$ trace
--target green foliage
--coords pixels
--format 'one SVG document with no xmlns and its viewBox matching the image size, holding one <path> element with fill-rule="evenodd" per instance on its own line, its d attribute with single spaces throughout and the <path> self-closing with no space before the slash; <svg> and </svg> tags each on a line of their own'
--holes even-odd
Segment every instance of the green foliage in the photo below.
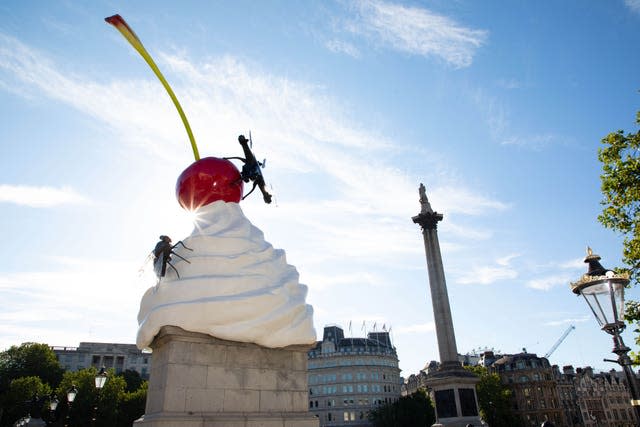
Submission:
<svg viewBox="0 0 640 427">
<path fill-rule="evenodd" d="M 96 426 L 114 426 L 117 418 L 117 406 L 120 395 L 124 392 L 126 384 L 123 378 L 114 375 L 112 371 L 108 372 L 109 376 L 102 390 L 97 390 L 95 386 L 95 377 L 98 372 L 96 368 L 93 367 L 74 372 L 66 372 L 57 390 L 57 394 L 63 398 L 59 400 L 66 402 L 67 391 L 74 385 L 78 391 L 70 410 L 65 411 L 69 418 L 69 426 L 86 426 L 91 424 L 92 417 L 96 416 Z"/>
<path fill-rule="evenodd" d="M 47 344 L 29 343 L 24 343 L 19 346 L 13 346 L 7 350 L 0 353 L 0 426 L 10 426 L 19 418 L 25 415 L 24 410 L 25 406 L 24 401 L 33 397 L 34 392 L 43 397 L 52 388 L 56 387 L 62 378 L 63 370 L 56 358 L 55 354 Z"/>
<path fill-rule="evenodd" d="M 511 402 L 512 392 L 502 384 L 499 375 L 489 372 L 486 367 L 480 366 L 465 366 L 465 368 L 478 376 L 480 380 L 476 387 L 477 394 L 481 418 L 491 426 L 514 426 L 518 425 L 517 419 L 513 414 L 511 408 Z"/>
<path fill-rule="evenodd" d="M 608 135 L 601 140 L 603 145 L 598 152 L 598 158 L 602 164 L 601 187 L 603 198 L 601 202 L 603 209 L 598 219 L 604 226 L 620 233 L 624 236 L 623 251 L 623 260 L 627 267 L 623 270 L 629 273 L 632 284 L 637 284 L 640 278 L 640 132 L 625 134 L 621 129 Z M 630 308 L 626 309 L 625 318 L 629 323 L 637 323 L 640 318 L 640 311 L 636 305 L 630 304 Z M 640 124 L 640 111 L 636 116 L 636 124 Z M 636 363 L 640 362 L 638 355 L 634 355 Z M 636 342 L 640 345 L 640 336 L 636 336 Z"/>
<path fill-rule="evenodd" d="M 29 343 L 24 343 L 19 346 L 13 346 L 7 350 L 0 353 L 0 395 L 7 389 L 12 380 L 22 377 L 35 376 L 40 378 L 42 382 L 54 388 L 60 382 L 64 370 L 60 365 L 54 353 L 47 344 Z"/>
<path fill-rule="evenodd" d="M 395 402 L 382 405 L 370 412 L 369 418 L 373 423 L 374 427 L 427 427 L 432 425 L 435 421 L 435 410 L 429 397 L 424 390 L 419 390 L 408 396 L 403 396 Z"/>
<path fill-rule="evenodd" d="M 599 150 L 598 158 L 602 164 L 601 189 L 604 197 L 602 201 L 603 210 L 598 220 L 606 227 L 622 233 L 625 237 L 623 251 L 623 259 L 629 268 L 633 281 L 637 282 L 640 277 L 640 138 L 640 132 L 626 134 L 621 130 L 611 133 L 601 140 L 603 145 Z M 636 123 L 640 125 L 640 111 L 636 117 Z"/>
<path fill-rule="evenodd" d="M 142 385 L 144 381 L 139 373 L 135 370 L 127 369 L 118 375 L 122 376 L 126 383 L 126 392 L 133 392 L 139 389 Z"/>
<path fill-rule="evenodd" d="M 108 372 L 108 378 L 102 390 L 96 390 L 95 385 L 95 377 L 98 371 L 93 367 L 74 372 L 66 372 L 57 390 L 59 398 L 64 406 L 64 414 L 69 416 L 69 426 L 76 427 L 91 425 L 91 420 L 95 416 L 95 427 L 130 427 L 134 420 L 138 419 L 144 412 L 146 400 L 147 382 L 143 381 L 137 390 L 126 392 L 127 386 L 124 375 L 115 375 L 111 368 Z M 69 412 L 66 402 L 66 394 L 73 384 L 79 390 Z"/>
<path fill-rule="evenodd" d="M 33 376 L 19 378 L 12 380 L 7 391 L 3 397 L 3 406 L 2 425 L 10 426 L 17 420 L 29 414 L 33 416 L 40 416 L 45 402 L 38 399 L 44 397 L 51 395 L 51 389 L 48 385 L 43 383 L 39 377 Z"/>
<path fill-rule="evenodd" d="M 118 418 L 118 427 L 130 427 L 134 421 L 142 416 L 145 411 L 146 400 L 148 385 L 147 381 L 143 381 L 137 390 L 130 392 L 125 392 L 122 397 L 119 406 L 120 414 Z"/>
<path fill-rule="evenodd" d="M 0 353 L 0 427 L 11 427 L 15 421 L 29 413 L 35 417 L 50 415 L 46 406 L 53 389 L 59 402 L 56 415 L 60 420 L 53 425 L 63 425 L 69 415 L 68 425 L 73 427 L 90 426 L 92 418 L 96 417 L 95 427 L 130 427 L 134 421 L 144 414 L 148 384 L 140 376 L 137 372 L 128 370 L 117 376 L 111 369 L 105 385 L 100 391 L 95 388 L 96 368 L 89 368 L 74 372 L 64 372 L 54 353 L 47 344 L 25 343 Z M 67 392 L 73 385 L 77 387 L 78 392 L 70 411 L 67 401 Z M 39 399 L 34 401 L 34 395 Z"/>
</svg>

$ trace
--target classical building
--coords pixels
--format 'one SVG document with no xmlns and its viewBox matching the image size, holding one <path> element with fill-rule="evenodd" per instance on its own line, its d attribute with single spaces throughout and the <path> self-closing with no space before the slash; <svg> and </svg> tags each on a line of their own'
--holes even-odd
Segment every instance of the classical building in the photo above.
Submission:
<svg viewBox="0 0 640 427">
<path fill-rule="evenodd" d="M 638 425 L 633 410 L 630 405 L 630 395 L 623 374 L 613 370 L 607 373 L 600 373 L 594 374 L 591 367 L 576 368 L 573 380 L 576 392 L 577 401 L 582 418 L 582 425 L 586 427 L 629 427 Z"/>
<path fill-rule="evenodd" d="M 75 371 L 93 366 L 99 369 L 103 366 L 108 369 L 113 368 L 117 374 L 127 370 L 133 370 L 138 372 L 143 379 L 148 379 L 151 366 L 151 352 L 147 351 L 140 351 L 134 344 L 101 343 L 87 342 L 81 342 L 79 347 L 63 347 L 55 346 L 51 347 L 62 367 L 66 370 Z"/>
<path fill-rule="evenodd" d="M 520 417 L 524 426 L 538 426 L 545 421 L 550 421 L 558 426 L 566 424 L 566 418 L 560 403 L 557 384 L 552 367 L 546 358 L 539 357 L 535 354 L 527 353 L 524 348 L 522 353 L 511 355 L 505 355 L 498 359 L 489 367 L 490 371 L 498 374 L 501 378 L 503 383 L 512 391 L 513 407 L 514 414 Z"/>
<path fill-rule="evenodd" d="M 560 405 L 565 414 L 565 419 L 568 427 L 576 427 L 584 425 L 583 420 L 582 413 L 579 406 L 576 388 L 576 374 L 572 366 L 564 366 L 562 373 L 559 369 L 557 365 L 553 365 L 554 378 L 557 380 L 558 394 L 560 401 Z"/>
<path fill-rule="evenodd" d="M 361 427 L 370 426 L 367 413 L 381 404 L 395 401 L 399 398 L 402 383 L 396 350 L 391 343 L 388 332 L 369 332 L 366 338 L 345 338 L 343 330 L 337 326 L 328 326 L 324 328 L 323 337 L 308 354 L 309 410 L 319 418 L 321 426 L 338 426 Z"/>
</svg>

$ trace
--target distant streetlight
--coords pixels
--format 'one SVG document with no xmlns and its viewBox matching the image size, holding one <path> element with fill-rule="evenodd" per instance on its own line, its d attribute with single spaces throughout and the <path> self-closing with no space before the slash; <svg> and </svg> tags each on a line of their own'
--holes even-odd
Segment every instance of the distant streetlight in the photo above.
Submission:
<svg viewBox="0 0 640 427">
<path fill-rule="evenodd" d="M 49 403 L 49 408 L 52 412 L 56 411 L 59 401 L 56 396 L 52 394 L 51 399 Z"/>
<path fill-rule="evenodd" d="M 106 382 L 108 375 L 105 370 L 105 367 L 103 366 L 98 374 L 96 375 L 95 380 L 95 387 L 99 390 L 101 390 L 104 386 Z"/>
<path fill-rule="evenodd" d="M 72 405 L 77 395 L 78 391 L 75 385 L 72 384 L 72 386 L 67 392 L 68 409 L 66 418 L 65 427 L 68 427 L 70 418 L 70 414 L 72 407 Z"/>
<path fill-rule="evenodd" d="M 108 375 L 105 370 L 105 367 L 103 366 L 95 378 L 95 386 L 98 391 L 98 395 L 96 398 L 93 410 L 92 425 L 95 425 L 95 423 L 97 416 L 98 402 L 100 397 L 101 391 L 105 384 L 107 380 Z"/>
<path fill-rule="evenodd" d="M 59 402 L 59 401 L 53 392 L 50 397 L 48 406 L 49 410 L 49 414 L 46 420 L 45 421 L 47 425 L 50 425 L 56 421 L 56 419 L 55 412 L 58 406 Z"/>
<path fill-rule="evenodd" d="M 625 374 L 631 395 L 631 403 L 636 415 L 636 421 L 640 421 L 640 395 L 636 377 L 631 367 L 631 360 L 627 353 L 631 350 L 624 343 L 620 333 L 627 327 L 623 321 L 624 313 L 624 290 L 629 281 L 629 276 L 605 269 L 600 263 L 601 256 L 594 254 L 589 247 L 584 262 L 589 264 L 588 271 L 577 281 L 570 284 L 572 290 L 575 294 L 580 295 L 584 298 L 602 329 L 613 337 L 614 346 L 612 352 L 618 356 L 617 360 L 603 359 L 607 361 L 617 363 L 621 366 Z"/>
</svg>

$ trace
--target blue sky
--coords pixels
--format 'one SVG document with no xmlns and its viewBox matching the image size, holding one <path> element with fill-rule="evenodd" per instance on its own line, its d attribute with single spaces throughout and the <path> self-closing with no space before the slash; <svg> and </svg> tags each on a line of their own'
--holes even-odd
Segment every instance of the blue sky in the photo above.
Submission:
<svg viewBox="0 0 640 427">
<path fill-rule="evenodd" d="M 314 306 L 317 332 L 327 324 L 341 324 L 347 335 L 362 336 L 366 330 L 391 328 L 404 376 L 416 372 L 438 355 L 421 232 L 410 218 L 419 212 L 418 185 L 424 183 L 433 208 L 445 215 L 439 233 L 459 353 L 485 347 L 512 354 L 525 348 L 543 356 L 570 325 L 577 326 L 550 358 L 552 363 L 608 369 L 611 344 L 583 303 L 569 291 L 568 283 L 583 274 L 585 249 L 590 244 L 607 268 L 620 265 L 621 237 L 601 227 L 596 219 L 600 209 L 598 148 L 602 137 L 618 129 L 636 132 L 634 118 L 639 106 L 639 1 L 494 2 L 460 1 L 337 1 L 137 2 L 3 2 L 0 6 L 0 114 L 2 118 L 0 188 L 2 248 L 0 254 L 0 349 L 29 340 L 73 347 L 81 341 L 135 342 L 138 304 L 147 286 L 136 273 L 161 233 L 180 239 L 191 233 L 191 220 L 174 199 L 175 179 L 194 160 L 185 131 L 169 98 L 143 60 L 103 18 L 119 12 L 131 25 L 168 79 L 188 116 L 202 157 L 238 155 L 237 135 L 252 131 L 256 156 L 268 158 L 265 174 L 277 201 L 268 207 L 256 196 L 241 202 L 246 215 L 275 247 L 283 249 L 309 289 L 308 302 Z"/>
</svg>

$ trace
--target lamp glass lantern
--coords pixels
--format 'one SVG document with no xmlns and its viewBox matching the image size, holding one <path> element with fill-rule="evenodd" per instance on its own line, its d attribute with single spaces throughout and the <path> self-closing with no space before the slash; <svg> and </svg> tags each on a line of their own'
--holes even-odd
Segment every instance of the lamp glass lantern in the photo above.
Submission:
<svg viewBox="0 0 640 427">
<path fill-rule="evenodd" d="M 106 382 L 108 376 L 105 370 L 105 367 L 103 366 L 98 374 L 96 375 L 95 380 L 95 387 L 99 390 L 101 390 L 104 386 Z"/>
<path fill-rule="evenodd" d="M 78 391 L 74 384 L 67 392 L 67 400 L 69 403 L 73 403 L 77 395 Z"/>
<path fill-rule="evenodd" d="M 605 268 L 600 264 L 600 256 L 593 253 L 591 248 L 587 248 L 587 255 L 584 262 L 589 264 L 588 272 L 581 277 L 578 281 L 571 283 L 571 288 L 574 293 L 580 295 L 584 298 L 602 329 L 611 334 L 616 334 L 625 329 L 625 324 L 623 320 L 624 312 L 624 290 L 629 281 L 629 277 L 626 273 L 620 274 Z"/>
<path fill-rule="evenodd" d="M 602 329 L 609 331 L 613 328 L 623 329 L 625 325 L 623 321 L 624 309 L 624 292 L 625 286 L 628 281 L 626 278 L 617 277 L 612 271 L 608 271 L 604 278 L 592 281 L 579 286 L 576 293 L 582 295 L 592 311 Z"/>
<path fill-rule="evenodd" d="M 54 396 L 53 395 L 51 399 L 49 402 L 49 407 L 50 411 L 54 411 L 56 410 L 59 403 L 59 400 Z"/>
</svg>

